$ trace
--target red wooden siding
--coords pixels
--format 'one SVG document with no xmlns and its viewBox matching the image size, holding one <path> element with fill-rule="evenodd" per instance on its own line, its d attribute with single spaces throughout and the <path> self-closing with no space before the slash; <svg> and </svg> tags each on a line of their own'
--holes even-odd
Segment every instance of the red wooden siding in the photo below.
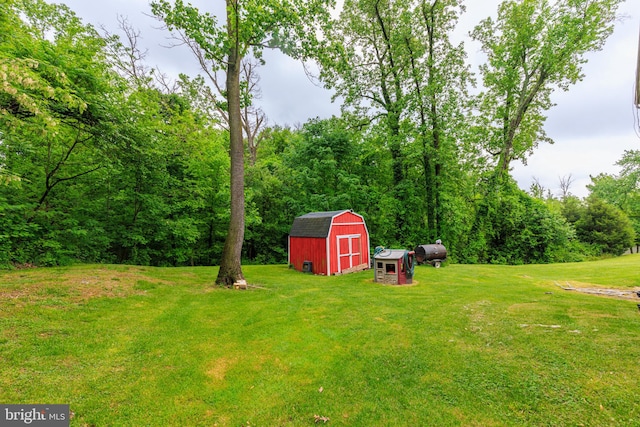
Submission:
<svg viewBox="0 0 640 427">
<path fill-rule="evenodd" d="M 326 239 L 322 238 L 298 237 L 291 236 L 289 239 L 289 264 L 293 266 L 297 271 L 302 271 L 304 261 L 312 261 L 313 274 L 327 275 L 326 250 L 327 252 Z"/>
</svg>

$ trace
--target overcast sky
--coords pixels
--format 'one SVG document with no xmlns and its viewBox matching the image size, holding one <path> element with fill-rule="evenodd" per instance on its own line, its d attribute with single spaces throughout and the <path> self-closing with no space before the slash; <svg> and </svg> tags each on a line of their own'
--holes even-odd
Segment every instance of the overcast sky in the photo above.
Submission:
<svg viewBox="0 0 640 427">
<path fill-rule="evenodd" d="M 626 0 L 619 9 L 619 15 L 623 16 L 603 50 L 588 55 L 589 62 L 584 66 L 585 79 L 565 92 L 558 92 L 552 97 L 557 105 L 549 111 L 545 129 L 556 144 L 541 144 L 526 165 L 515 164 L 512 173 L 523 189 L 528 190 L 534 177 L 546 188 L 558 196 L 560 178 L 572 176 L 573 182 L 570 191 L 581 198 L 588 194 L 585 186 L 591 182 L 589 176 L 604 173 L 617 174 L 619 169 L 613 164 L 620 159 L 625 150 L 640 150 L 640 139 L 634 118 L 638 112 L 633 106 L 633 96 L 638 50 L 640 23 L 640 0 Z M 270 125 L 297 125 L 316 117 L 325 118 L 339 114 L 340 106 L 330 101 L 332 93 L 316 85 L 308 79 L 301 64 L 277 52 L 265 52 L 267 64 L 260 69 L 262 97 L 258 102 L 268 116 Z M 164 73 L 175 76 L 181 72 L 191 75 L 198 74 L 198 67 L 190 53 L 185 49 L 165 47 L 171 44 L 166 31 L 161 29 L 161 24 L 150 16 L 149 0 L 47 0 L 66 4 L 85 22 L 98 27 L 103 26 L 112 33 L 118 33 L 118 15 L 124 16 L 142 35 L 141 44 L 148 49 L 147 63 L 151 66 L 156 66 Z M 495 16 L 499 0 L 468 0 L 466 12 L 459 25 L 466 30 L 459 32 L 466 46 L 470 61 L 476 66 L 481 57 L 478 46 L 465 34 L 486 16 Z M 211 5 L 222 6 L 222 0 L 193 0 L 192 3 L 203 11 L 211 11 Z"/>
</svg>

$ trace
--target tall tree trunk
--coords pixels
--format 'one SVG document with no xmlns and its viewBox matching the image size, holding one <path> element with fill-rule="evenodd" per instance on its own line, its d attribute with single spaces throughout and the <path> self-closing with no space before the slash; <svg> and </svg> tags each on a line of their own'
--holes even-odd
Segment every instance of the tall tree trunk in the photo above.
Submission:
<svg viewBox="0 0 640 427">
<path fill-rule="evenodd" d="M 240 86 L 241 56 L 238 44 L 238 9 L 237 0 L 227 0 L 227 27 L 229 34 L 229 39 L 236 42 L 230 46 L 227 69 L 226 82 L 229 122 L 230 148 L 230 159 L 231 163 L 230 176 L 230 193 L 231 199 L 229 228 L 224 247 L 218 276 L 215 282 L 219 285 L 231 286 L 236 282 L 244 279 L 241 266 L 241 256 L 244 237 L 245 218 L 244 171 L 244 152 L 242 132 L 242 124 L 240 104 Z"/>
<path fill-rule="evenodd" d="M 394 44 L 392 40 L 392 34 L 395 30 L 391 22 L 385 22 L 385 4 L 378 0 L 374 4 L 375 19 L 380 31 L 382 38 L 383 47 L 376 47 L 378 63 L 380 68 L 380 89 L 384 106 L 389 134 L 389 148 L 392 159 L 392 170 L 395 188 L 396 198 L 404 203 L 407 198 L 404 186 L 405 177 L 404 168 L 405 161 L 402 151 L 402 138 L 400 121 L 403 109 L 404 98 L 401 77 L 399 71 L 401 67 L 398 66 Z M 395 210 L 395 240 L 400 243 L 406 235 L 406 216 Z"/>
<path fill-rule="evenodd" d="M 440 118 L 438 114 L 437 99 L 436 95 L 432 89 L 435 85 L 433 76 L 434 72 L 432 64 L 435 59 L 433 57 L 433 46 L 430 47 L 429 72 L 429 86 L 431 91 L 430 98 L 430 118 L 434 160 L 433 177 L 431 180 L 431 187 L 432 197 L 430 200 L 432 204 L 429 214 L 431 219 L 430 228 L 430 236 L 432 241 L 440 237 L 440 228 L 442 220 L 441 215 L 442 210 L 440 204 L 441 180 L 442 164 L 440 160 L 441 131 L 440 126 Z"/>
<path fill-rule="evenodd" d="M 423 74 L 418 68 L 416 60 L 416 56 L 412 48 L 410 38 L 405 38 L 406 45 L 410 58 L 413 82 L 415 86 L 415 93 L 419 109 L 420 123 L 417 140 L 421 141 L 422 147 L 422 161 L 425 197 L 424 203 L 426 219 L 427 241 L 435 241 L 432 236 L 436 234 L 432 231 L 435 229 L 435 210 L 433 186 L 433 177 L 431 157 L 431 152 L 429 143 L 430 137 L 427 131 L 428 126 L 426 106 L 422 91 L 422 82 Z"/>
<path fill-rule="evenodd" d="M 427 74 L 427 91 L 424 99 L 422 92 L 420 81 L 422 77 L 417 70 L 412 51 L 411 52 L 413 74 L 419 101 L 421 122 L 421 136 L 423 143 L 422 161 L 424 170 L 426 201 L 427 226 L 428 230 L 427 238 L 432 242 L 440 237 L 440 227 L 442 210 L 440 206 L 440 185 L 442 166 L 439 156 L 441 141 L 441 131 L 436 92 L 436 54 L 435 49 L 436 9 L 440 2 L 436 0 L 429 4 L 423 3 L 421 9 L 425 27 L 427 31 L 427 40 L 428 46 L 426 66 Z M 411 47 L 408 39 L 407 46 Z"/>
<path fill-rule="evenodd" d="M 435 0 L 430 6 L 428 11 L 423 4 L 423 16 L 425 20 L 428 36 L 428 49 L 427 68 L 428 72 L 427 83 L 430 106 L 429 119 L 431 127 L 432 147 L 432 155 L 434 159 L 433 174 L 430 180 L 430 196 L 429 217 L 430 221 L 429 226 L 429 235 L 431 243 L 440 237 L 440 195 L 441 163 L 439 159 L 440 141 L 441 134 L 437 103 L 435 74 L 436 62 L 435 45 L 436 9 L 439 0 Z"/>
</svg>

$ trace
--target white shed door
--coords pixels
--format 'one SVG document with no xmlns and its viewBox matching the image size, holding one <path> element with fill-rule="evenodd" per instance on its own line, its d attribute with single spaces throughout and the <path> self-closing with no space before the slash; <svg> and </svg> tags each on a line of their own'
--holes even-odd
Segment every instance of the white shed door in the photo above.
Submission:
<svg viewBox="0 0 640 427">
<path fill-rule="evenodd" d="M 357 234 L 358 235 L 347 235 L 337 236 L 338 271 L 341 272 L 346 269 L 354 267 L 362 264 L 361 235 Z"/>
</svg>

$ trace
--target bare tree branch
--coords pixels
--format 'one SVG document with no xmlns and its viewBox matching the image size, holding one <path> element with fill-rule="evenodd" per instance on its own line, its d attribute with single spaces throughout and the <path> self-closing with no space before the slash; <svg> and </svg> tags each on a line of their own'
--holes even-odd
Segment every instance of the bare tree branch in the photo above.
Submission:
<svg viewBox="0 0 640 427">
<path fill-rule="evenodd" d="M 571 185 L 573 184 L 575 180 L 572 176 L 572 173 L 567 176 L 559 177 L 559 183 L 561 191 L 561 198 L 563 199 L 571 195 L 570 190 Z"/>
</svg>

